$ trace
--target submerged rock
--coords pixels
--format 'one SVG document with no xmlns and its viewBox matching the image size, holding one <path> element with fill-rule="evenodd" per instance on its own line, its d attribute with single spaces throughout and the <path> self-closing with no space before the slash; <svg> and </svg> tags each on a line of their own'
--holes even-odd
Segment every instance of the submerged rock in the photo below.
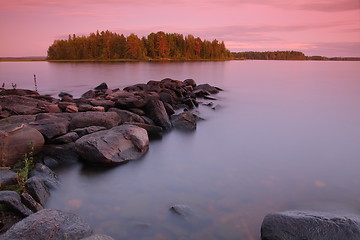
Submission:
<svg viewBox="0 0 360 240">
<path fill-rule="evenodd" d="M 122 125 L 110 129 L 93 133 L 82 137 L 75 142 L 75 150 L 82 158 L 85 161 L 94 163 L 112 165 L 117 164 L 140 158 L 148 150 L 149 140 L 146 130 L 140 127 L 129 125 Z"/>
<path fill-rule="evenodd" d="M 360 216 L 356 215 L 339 214 L 324 212 L 302 211 L 287 211 L 283 212 L 268 214 L 264 219 L 261 228 L 261 240 L 298 240 L 302 239 L 317 240 L 360 240 Z"/>
<path fill-rule="evenodd" d="M 172 123 L 174 127 L 183 130 L 195 130 L 197 125 L 197 120 L 195 116 L 190 112 L 188 111 L 186 111 L 177 115 L 173 115 L 171 119 Z"/>
<path fill-rule="evenodd" d="M 52 209 L 44 209 L 33 214 L 12 226 L 8 231 L 1 236 L 1 240 L 42 240 L 46 239 L 57 240 L 76 240 L 84 238 L 89 236 L 92 234 L 92 230 L 89 224 L 76 215 L 74 214 Z"/>
</svg>

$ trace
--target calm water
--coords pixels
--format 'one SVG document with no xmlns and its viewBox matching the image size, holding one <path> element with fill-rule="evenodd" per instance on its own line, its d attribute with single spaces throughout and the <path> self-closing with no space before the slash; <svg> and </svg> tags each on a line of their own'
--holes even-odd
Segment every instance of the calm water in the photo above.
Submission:
<svg viewBox="0 0 360 240">
<path fill-rule="evenodd" d="M 360 183 L 359 179 L 360 159 L 360 62 L 307 62 L 285 61 L 233 61 L 229 62 L 159 63 L 50 63 L 44 62 L 0 63 L 0 82 L 17 83 L 18 88 L 33 88 L 33 74 L 37 75 L 39 92 L 55 95 L 61 91 L 67 91 L 76 96 L 104 81 L 111 87 L 124 87 L 133 83 L 146 82 L 151 79 L 158 80 L 168 77 L 181 80 L 192 77 L 199 83 L 210 83 L 225 89 L 217 96 L 220 107 L 215 111 L 203 105 L 198 110 L 206 120 L 199 122 L 197 131 L 187 134 L 174 130 L 159 140 L 151 142 L 149 151 L 144 158 L 115 168 L 104 170 L 85 167 L 79 163 L 58 171 L 63 186 L 53 193 L 47 207 L 75 212 L 87 220 L 94 228 L 96 233 L 104 233 L 120 239 L 259 239 L 261 221 L 267 213 L 291 209 L 345 209 L 360 213 Z M 167 210 L 174 204 L 186 204 L 194 210 L 195 216 L 185 221 Z"/>
</svg>

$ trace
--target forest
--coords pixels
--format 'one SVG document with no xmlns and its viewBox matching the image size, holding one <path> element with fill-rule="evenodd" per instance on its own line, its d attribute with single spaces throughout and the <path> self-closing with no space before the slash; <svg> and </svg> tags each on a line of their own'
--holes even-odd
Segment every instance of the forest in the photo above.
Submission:
<svg viewBox="0 0 360 240">
<path fill-rule="evenodd" d="M 223 59 L 228 59 L 232 58 L 232 54 L 226 48 L 224 42 L 220 42 L 216 39 L 211 41 L 201 39 L 192 35 L 184 36 L 178 33 L 165 33 L 161 31 L 150 34 L 146 37 L 139 38 L 137 35 L 133 34 L 126 36 L 108 31 L 95 32 L 97 33 L 92 33 L 88 36 L 83 36 L 69 35 L 68 39 L 64 40 L 55 40 L 52 45 L 48 48 L 47 55 L 47 60 L 108 60 L 123 59 L 146 60 L 167 59 L 178 60 Z"/>
<path fill-rule="evenodd" d="M 297 51 L 273 51 L 259 52 L 249 51 L 247 52 L 236 52 L 232 53 L 233 57 L 239 59 L 245 59 L 264 60 L 308 60 L 308 58 L 304 53 Z"/>
</svg>

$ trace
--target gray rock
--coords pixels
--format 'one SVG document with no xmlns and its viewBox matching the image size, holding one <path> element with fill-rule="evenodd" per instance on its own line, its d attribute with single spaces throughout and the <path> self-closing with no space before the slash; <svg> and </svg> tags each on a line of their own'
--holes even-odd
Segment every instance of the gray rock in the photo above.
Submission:
<svg viewBox="0 0 360 240">
<path fill-rule="evenodd" d="M 0 203 L 3 204 L 16 213 L 20 214 L 23 216 L 27 216 L 32 214 L 33 212 L 28 208 L 21 202 L 20 196 L 17 192 L 13 191 L 0 191 Z"/>
<path fill-rule="evenodd" d="M 58 136 L 66 134 L 68 131 L 69 121 L 65 120 L 67 119 L 57 117 L 53 115 L 47 114 L 40 114 L 41 118 L 40 119 L 30 123 L 30 126 L 36 129 L 41 133 L 48 139 L 51 139 Z M 44 116 L 48 116 L 45 119 Z M 36 118 L 39 119 L 39 117 Z"/>
<path fill-rule="evenodd" d="M 360 215 L 339 214 L 324 212 L 302 211 L 286 211 L 282 212 L 269 214 L 264 218 L 261 228 L 261 240 L 298 240 L 302 239 L 317 240 L 360 240 Z"/>
<path fill-rule="evenodd" d="M 148 135 L 145 129 L 131 125 L 121 125 L 108 130 L 93 133 L 82 137 L 75 142 L 75 150 L 85 161 L 102 164 L 112 165 L 121 163 L 140 158 L 148 149 L 149 140 Z"/>
<path fill-rule="evenodd" d="M 93 235 L 92 235 L 86 238 L 80 239 L 83 240 L 115 240 L 115 239 L 109 236 L 100 234 L 95 234 Z"/>
<path fill-rule="evenodd" d="M 44 182 L 37 177 L 35 176 L 33 176 L 26 181 L 26 186 L 25 186 L 28 193 L 38 202 L 42 205 L 44 205 L 50 196 L 49 190 L 48 189 Z"/>
<path fill-rule="evenodd" d="M 161 137 L 163 133 L 163 129 L 161 127 L 153 125 L 143 123 L 133 122 L 128 122 L 124 124 L 127 124 L 134 125 L 145 129 L 150 137 Z"/>
<path fill-rule="evenodd" d="M 40 180 L 45 183 L 45 185 L 49 188 L 57 188 L 59 185 L 60 184 L 57 176 L 50 168 L 43 164 L 39 163 L 37 163 L 33 169 L 31 171 L 29 175 L 31 177 L 35 176 Z"/>
<path fill-rule="evenodd" d="M 25 193 L 22 193 L 20 197 L 21 197 L 21 202 L 28 208 L 32 211 L 35 212 L 42 210 L 44 208 L 39 203 L 34 200 L 32 196 L 28 193 L 24 192 Z"/>
<path fill-rule="evenodd" d="M 37 212 L 17 223 L 1 236 L 1 240 L 42 240 L 46 239 L 57 240 L 76 240 L 84 238 L 89 236 L 92 234 L 92 230 L 89 224 L 76 215 L 74 214 L 52 209 L 44 209 Z"/>
<path fill-rule="evenodd" d="M 188 111 L 183 111 L 185 112 L 175 115 L 173 115 L 171 119 L 173 126 L 178 129 L 185 130 L 195 130 L 197 125 L 197 121 L 196 118 L 192 113 Z"/>
<path fill-rule="evenodd" d="M 7 124 L 5 125 L 0 125 L 0 166 L 12 166 L 17 163 L 17 161 L 23 159 L 24 155 L 31 152 L 34 154 L 38 153 L 42 148 L 44 144 L 44 138 L 42 134 L 37 130 L 25 124 Z"/>
<path fill-rule="evenodd" d="M 165 130 L 170 130 L 172 126 L 165 108 L 163 103 L 157 98 L 155 97 L 151 97 L 145 107 L 145 111 L 150 119 L 152 119 L 156 125 L 161 127 Z"/>
<path fill-rule="evenodd" d="M 81 112 L 73 114 L 72 113 L 69 129 L 72 130 L 79 128 L 83 128 L 93 126 L 102 126 L 108 128 L 108 129 L 116 126 L 120 124 L 121 120 L 121 118 L 116 113 L 112 112 Z"/>
<path fill-rule="evenodd" d="M 0 169 L 0 190 L 3 187 L 8 185 L 12 185 L 17 183 L 16 173 L 10 170 L 2 169 Z"/>
<path fill-rule="evenodd" d="M 0 96 L 0 105 L 2 106 L 3 110 L 7 110 L 8 111 L 12 114 L 21 115 L 29 115 L 36 114 L 42 112 L 43 112 L 42 107 L 43 107 L 50 104 L 51 103 L 45 101 L 39 100 L 29 97 L 13 95 L 9 95 L 7 96 Z"/>
<path fill-rule="evenodd" d="M 212 86 L 208 84 L 199 84 L 201 85 L 196 85 L 198 86 L 194 87 L 194 90 L 196 90 L 200 89 L 208 92 L 212 94 L 214 94 L 218 93 L 220 89 L 216 87 Z"/>
</svg>

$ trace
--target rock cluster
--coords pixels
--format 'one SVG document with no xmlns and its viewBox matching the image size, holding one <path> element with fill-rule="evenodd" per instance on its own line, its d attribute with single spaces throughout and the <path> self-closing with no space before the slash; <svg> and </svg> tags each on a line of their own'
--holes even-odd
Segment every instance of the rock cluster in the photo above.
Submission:
<svg viewBox="0 0 360 240">
<path fill-rule="evenodd" d="M 66 218 L 71 218 L 67 214 L 43 208 L 50 195 L 50 190 L 58 186 L 59 182 L 55 174 L 49 167 L 56 167 L 70 159 L 79 159 L 92 164 L 115 165 L 140 158 L 146 153 L 149 147 L 149 137 L 158 137 L 173 127 L 183 130 L 195 130 L 197 117 L 190 111 L 199 105 L 197 98 L 202 98 L 217 93 L 220 89 L 207 84 L 197 85 L 195 81 L 191 79 L 180 81 L 167 78 L 160 81 L 150 81 L 146 84 L 137 84 L 121 89 L 110 90 L 105 82 L 86 92 L 80 98 L 76 99 L 70 94 L 63 92 L 59 94 L 59 99 L 48 96 L 41 95 L 34 91 L 19 89 L 0 89 L 0 191 L 0 208 L 6 208 L 0 215 L 0 233 L 5 231 L 22 218 L 27 217 L 12 228 L 3 235 L 4 239 L 25 239 L 27 235 L 36 236 L 40 239 L 42 235 L 35 230 L 31 230 L 33 225 L 47 222 L 55 224 L 49 227 L 49 234 L 55 234 L 53 239 L 77 239 L 90 236 L 86 234 L 77 234 L 74 229 L 74 237 L 62 231 L 61 226 Z M 24 161 L 24 155 L 36 155 L 38 162 L 29 174 L 28 178 L 24 184 L 25 191 L 20 194 L 9 187 L 18 184 L 17 165 Z M 88 239 L 108 239 L 107 236 L 94 235 Z M 53 221 L 52 216 L 59 219 Z"/>
</svg>

